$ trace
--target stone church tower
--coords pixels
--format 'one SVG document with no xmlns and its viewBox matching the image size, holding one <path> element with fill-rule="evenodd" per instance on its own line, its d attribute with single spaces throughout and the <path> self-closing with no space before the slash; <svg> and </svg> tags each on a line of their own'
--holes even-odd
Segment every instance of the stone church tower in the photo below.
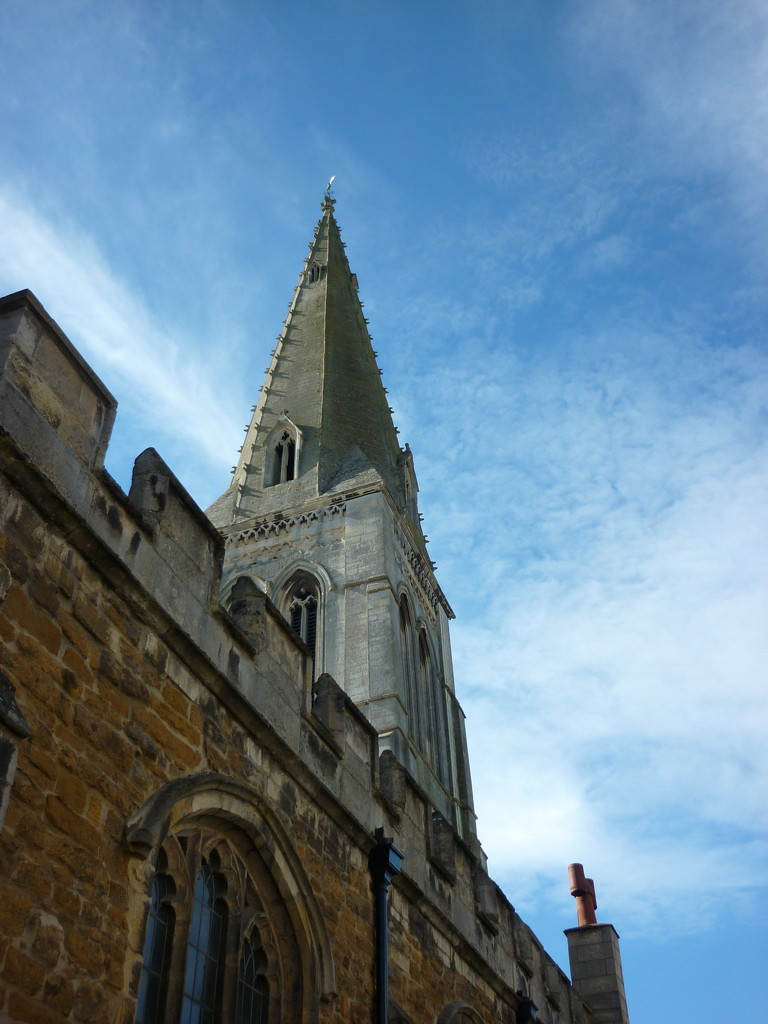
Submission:
<svg viewBox="0 0 768 1024">
<path fill-rule="evenodd" d="M 350 270 L 334 213 L 334 199 L 326 195 L 315 234 L 252 416 L 229 489 L 207 511 L 226 539 L 222 594 L 225 601 L 235 580 L 246 575 L 268 594 L 313 653 L 316 674 L 329 673 L 377 728 L 380 749 L 389 749 L 429 797 L 432 807 L 466 841 L 476 841 L 463 713 L 455 697 L 448 626 L 453 613 L 436 580 L 427 552 L 417 502 L 418 487 L 410 449 L 399 444 L 358 293 L 357 278 Z"/>
</svg>

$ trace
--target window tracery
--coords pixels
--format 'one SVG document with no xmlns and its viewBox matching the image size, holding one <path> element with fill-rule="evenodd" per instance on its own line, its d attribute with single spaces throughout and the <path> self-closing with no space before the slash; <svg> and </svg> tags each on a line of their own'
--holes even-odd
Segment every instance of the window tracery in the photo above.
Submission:
<svg viewBox="0 0 768 1024">
<path fill-rule="evenodd" d="M 243 939 L 238 972 L 238 985 L 235 1024 L 267 1024 L 269 1000 L 269 983 L 266 976 L 266 956 L 257 934 L 255 930 Z"/>
<path fill-rule="evenodd" d="M 230 1019 L 239 1024 L 268 1024 L 279 1019 L 278 999 L 270 999 L 271 992 L 279 990 L 279 965 L 261 901 L 241 859 L 223 837 L 200 831 L 168 837 L 158 853 L 145 936 L 135 1024 L 160 1024 L 169 1020 L 183 1024 L 219 1024 Z"/>
<path fill-rule="evenodd" d="M 321 280 L 325 272 L 325 267 L 316 261 L 315 260 L 310 267 L 307 274 L 309 283 L 315 283 L 320 280 Z"/>
<path fill-rule="evenodd" d="M 214 850 L 208 862 L 204 857 L 194 888 L 192 919 L 187 940 L 186 961 L 181 1014 L 182 1021 L 212 1024 L 220 1019 L 221 996 L 225 961 L 225 946 L 228 912 L 227 903 L 223 897 L 226 890 L 226 883 L 221 873 L 212 870 L 219 858 Z"/>
<path fill-rule="evenodd" d="M 483 1024 L 483 1019 L 477 1011 L 467 1003 L 459 1002 L 452 1002 L 443 1008 L 437 1018 L 436 1024 Z"/>
<path fill-rule="evenodd" d="M 271 487 L 297 479 L 301 461 L 302 431 L 288 416 L 288 410 L 284 410 L 264 441 L 263 487 Z"/>
<path fill-rule="evenodd" d="M 320 630 L 320 588 L 318 582 L 308 573 L 303 572 L 294 577 L 286 589 L 283 605 L 285 615 L 294 631 L 310 650 L 314 663 L 318 663 Z"/>
<path fill-rule="evenodd" d="M 296 443 L 289 430 L 284 430 L 280 435 L 272 454 L 272 467 L 271 478 L 266 486 L 272 486 L 289 481 L 294 479 L 296 474 Z"/>
<path fill-rule="evenodd" d="M 125 823 L 125 843 L 136 861 L 131 869 L 137 889 L 134 895 L 145 912 L 134 916 L 130 942 L 136 962 L 134 997 L 147 983 L 141 980 L 140 964 L 150 958 L 149 913 L 155 877 L 163 876 L 173 883 L 159 890 L 154 904 L 169 903 L 174 912 L 171 947 L 167 966 L 159 972 L 166 992 L 164 1007 L 144 1014 L 141 1024 L 180 1024 L 187 941 L 192 913 L 192 895 L 204 858 L 227 883 L 221 895 L 227 904 L 224 983 L 221 995 L 221 1024 L 279 1024 L 282 1020 L 305 1024 L 319 1024 L 321 1005 L 330 1002 L 337 990 L 330 939 L 320 907 L 290 834 L 259 791 L 238 779 L 213 770 L 173 779 L 154 791 Z M 245 940 L 252 944 L 251 987 L 260 996 L 238 1002 L 238 981 Z M 148 1000 L 141 994 L 136 1008 L 146 1007 Z"/>
</svg>

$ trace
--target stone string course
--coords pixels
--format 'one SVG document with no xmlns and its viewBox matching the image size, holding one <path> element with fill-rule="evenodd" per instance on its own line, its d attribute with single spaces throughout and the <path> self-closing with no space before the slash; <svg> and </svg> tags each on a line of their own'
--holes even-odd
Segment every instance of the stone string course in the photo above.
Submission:
<svg viewBox="0 0 768 1024">
<path fill-rule="evenodd" d="M 294 527 L 316 522 L 326 518 L 331 518 L 344 515 L 346 508 L 345 502 L 335 501 L 326 506 L 292 515 L 273 515 L 252 523 L 248 528 L 227 534 L 225 540 L 226 546 L 233 546 L 252 539 L 268 537 L 290 529 Z"/>
</svg>

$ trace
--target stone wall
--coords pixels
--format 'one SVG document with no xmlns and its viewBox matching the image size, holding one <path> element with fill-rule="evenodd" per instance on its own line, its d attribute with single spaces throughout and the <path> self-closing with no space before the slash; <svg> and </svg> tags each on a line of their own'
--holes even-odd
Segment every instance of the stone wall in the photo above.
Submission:
<svg viewBox="0 0 768 1024">
<path fill-rule="evenodd" d="M 380 755 L 375 730 L 331 677 L 323 677 L 312 692 L 310 655 L 263 593 L 245 584 L 234 588 L 229 614 L 218 603 L 223 544 L 219 536 L 154 450 L 138 457 L 129 496 L 102 469 L 115 401 L 29 292 L 0 301 L 0 630 L 0 668 L 29 731 L 5 729 L 15 767 L 0 844 L 0 1020 L 38 1022 L 134 1020 L 152 879 L 165 854 L 219 841 L 231 853 L 233 878 L 241 863 L 257 890 L 264 933 L 282 966 L 280 1019 L 293 1022 L 371 1021 L 373 1001 L 373 903 L 366 863 L 380 825 L 407 857 L 390 896 L 391 992 L 399 1019 L 420 1024 L 452 1020 L 515 1021 L 532 1000 L 542 1021 L 558 1024 L 585 1019 L 582 1001 L 484 871 L 477 851 L 460 840 L 389 751 Z M 176 892 L 178 920 L 183 918 L 184 880 Z"/>
</svg>

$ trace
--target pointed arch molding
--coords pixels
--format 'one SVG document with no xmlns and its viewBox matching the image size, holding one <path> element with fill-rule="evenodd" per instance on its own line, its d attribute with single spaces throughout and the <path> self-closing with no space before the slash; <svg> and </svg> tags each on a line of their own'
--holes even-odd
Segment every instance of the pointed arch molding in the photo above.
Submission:
<svg viewBox="0 0 768 1024">
<path fill-rule="evenodd" d="M 468 1004 L 463 1002 L 452 1002 L 444 1007 L 436 1019 L 435 1024 L 484 1024 L 484 1020 L 477 1011 Z"/>
<path fill-rule="evenodd" d="M 274 465 L 273 460 L 274 454 L 272 450 L 276 439 L 286 431 L 295 445 L 293 460 L 293 475 L 287 478 L 292 479 L 299 476 L 301 452 L 304 436 L 300 428 L 284 413 L 278 419 L 267 435 L 263 444 L 265 457 L 263 470 L 264 478 L 264 487 L 276 484 L 281 481 L 270 479 L 269 484 L 267 479 L 272 477 L 274 472 Z"/>
<path fill-rule="evenodd" d="M 297 575 L 304 573 L 316 578 L 322 590 L 321 598 L 325 598 L 333 588 L 332 580 L 326 569 L 317 563 L 305 558 L 296 558 L 287 565 L 272 582 L 272 590 L 275 595 L 279 595 L 282 589 Z"/>
<path fill-rule="evenodd" d="M 287 429 L 295 435 L 297 443 L 303 441 L 304 436 L 299 426 L 294 423 L 285 413 L 279 416 L 275 424 L 268 433 L 265 444 L 269 444 L 282 430 Z"/>
<path fill-rule="evenodd" d="M 337 996 L 331 943 L 319 905 L 290 836 L 260 795 L 254 789 L 232 777 L 216 772 L 204 772 L 168 783 L 151 796 L 126 823 L 125 840 L 130 851 L 137 857 L 148 858 L 174 829 L 193 826 L 197 821 L 210 823 L 218 820 L 223 828 L 236 829 L 249 839 L 281 895 L 301 949 L 306 1006 L 310 1006 L 318 993 L 322 1002 L 329 1002 Z"/>
</svg>

